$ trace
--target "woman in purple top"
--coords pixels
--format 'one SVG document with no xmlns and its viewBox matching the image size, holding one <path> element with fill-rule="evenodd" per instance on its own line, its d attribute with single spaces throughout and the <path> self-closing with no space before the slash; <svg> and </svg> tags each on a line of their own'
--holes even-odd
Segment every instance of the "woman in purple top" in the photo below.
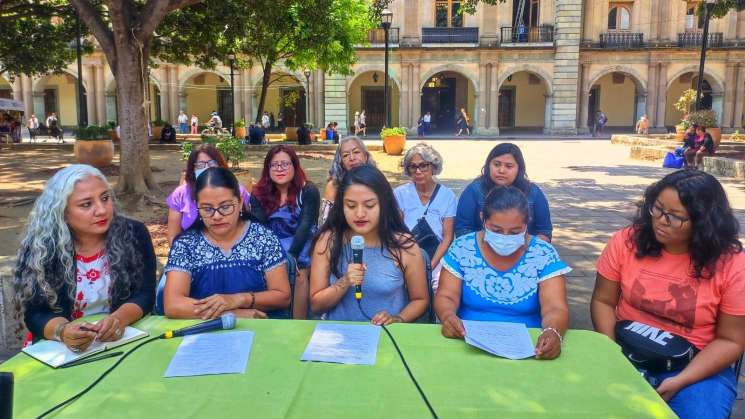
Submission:
<svg viewBox="0 0 745 419">
<path fill-rule="evenodd" d="M 202 145 L 192 151 L 188 159 L 186 169 L 185 182 L 175 189 L 166 200 L 169 210 L 167 228 L 167 236 L 170 247 L 178 235 L 193 225 L 199 215 L 193 191 L 196 178 L 209 167 L 220 167 L 227 168 L 227 164 L 218 150 L 213 145 Z M 249 194 L 241 184 L 240 191 L 244 203 L 249 203 Z"/>
</svg>

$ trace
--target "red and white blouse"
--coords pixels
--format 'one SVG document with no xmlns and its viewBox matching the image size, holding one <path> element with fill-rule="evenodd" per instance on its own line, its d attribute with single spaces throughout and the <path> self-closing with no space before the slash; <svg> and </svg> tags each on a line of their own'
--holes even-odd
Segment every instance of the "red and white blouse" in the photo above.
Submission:
<svg viewBox="0 0 745 419">
<path fill-rule="evenodd" d="M 87 257 L 76 254 L 76 289 L 74 305 L 72 315 L 73 319 L 100 313 L 106 313 L 110 312 L 109 299 L 111 282 L 109 262 L 103 249 L 97 253 Z"/>
</svg>

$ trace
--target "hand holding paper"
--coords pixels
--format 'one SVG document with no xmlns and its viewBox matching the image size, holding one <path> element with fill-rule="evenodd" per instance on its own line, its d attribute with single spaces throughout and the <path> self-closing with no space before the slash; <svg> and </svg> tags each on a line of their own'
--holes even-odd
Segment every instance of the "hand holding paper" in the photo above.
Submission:
<svg viewBox="0 0 745 419">
<path fill-rule="evenodd" d="M 531 338 L 525 325 L 520 323 L 494 322 L 468 321 L 463 321 L 466 332 L 465 339 L 466 343 L 495 355 L 513 360 L 533 357 L 535 353 Z"/>
</svg>

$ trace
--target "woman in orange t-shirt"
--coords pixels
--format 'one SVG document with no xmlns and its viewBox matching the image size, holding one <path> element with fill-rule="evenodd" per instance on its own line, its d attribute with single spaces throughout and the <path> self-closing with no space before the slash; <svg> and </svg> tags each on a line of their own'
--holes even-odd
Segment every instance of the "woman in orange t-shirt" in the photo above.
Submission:
<svg viewBox="0 0 745 419">
<path fill-rule="evenodd" d="M 699 350 L 690 362 L 680 371 L 650 374 L 660 383 L 656 390 L 680 418 L 727 418 L 736 397 L 736 378 L 731 366 L 742 355 L 745 345 L 745 256 L 738 238 L 739 226 L 732 212 L 725 191 L 714 177 L 701 171 L 681 170 L 669 174 L 648 188 L 632 225 L 615 233 L 598 260 L 596 282 L 591 304 L 591 315 L 596 330 L 614 339 L 616 322 L 624 320 L 636 321 L 683 337 Z"/>
</svg>

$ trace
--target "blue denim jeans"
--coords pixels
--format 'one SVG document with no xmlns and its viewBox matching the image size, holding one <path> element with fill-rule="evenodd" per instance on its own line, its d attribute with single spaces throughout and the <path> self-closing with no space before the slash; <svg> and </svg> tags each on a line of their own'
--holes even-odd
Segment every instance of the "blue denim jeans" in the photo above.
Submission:
<svg viewBox="0 0 745 419">
<path fill-rule="evenodd" d="M 730 413 L 736 398 L 737 390 L 737 380 L 733 369 L 728 367 L 716 374 L 686 387 L 680 390 L 668 403 L 672 410 L 682 419 L 726 419 Z M 650 374 L 661 382 L 665 379 L 676 375 L 681 371 Z"/>
</svg>

